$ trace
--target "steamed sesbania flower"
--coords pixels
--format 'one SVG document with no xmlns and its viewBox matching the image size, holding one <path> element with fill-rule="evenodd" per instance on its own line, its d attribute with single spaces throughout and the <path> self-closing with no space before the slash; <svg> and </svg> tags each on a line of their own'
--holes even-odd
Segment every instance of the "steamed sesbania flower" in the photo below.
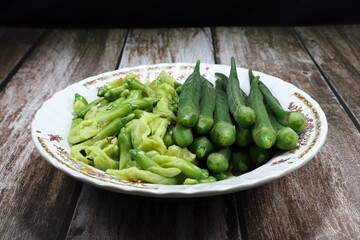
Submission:
<svg viewBox="0 0 360 240">
<path fill-rule="evenodd" d="M 159 75 L 157 79 L 150 83 L 148 86 L 155 91 L 158 101 L 152 112 L 142 111 L 139 118 L 134 119 L 127 124 L 126 129 L 130 132 L 133 148 L 145 151 L 146 152 L 154 150 L 163 155 L 167 151 L 167 147 L 164 142 L 163 139 L 166 133 L 168 127 L 175 119 L 175 112 L 177 108 L 178 95 L 174 87 L 176 81 L 163 70 Z"/>
<path fill-rule="evenodd" d="M 144 111 L 138 119 L 134 119 L 127 124 L 126 128 L 130 133 L 133 148 L 145 151 L 145 152 L 149 151 L 154 150 L 161 154 L 164 154 L 167 148 L 163 141 L 163 138 L 166 132 L 168 126 L 171 122 L 166 118 L 162 118 L 161 114 L 157 114 L 151 113 Z"/>
<path fill-rule="evenodd" d="M 75 157 L 75 159 L 89 165 L 95 166 L 97 168 L 101 170 L 112 169 L 118 169 L 119 148 L 118 139 L 115 137 L 110 137 L 100 140 L 96 141 L 90 145 L 85 144 L 81 144 L 75 145 L 71 148 L 71 155 Z"/>
</svg>

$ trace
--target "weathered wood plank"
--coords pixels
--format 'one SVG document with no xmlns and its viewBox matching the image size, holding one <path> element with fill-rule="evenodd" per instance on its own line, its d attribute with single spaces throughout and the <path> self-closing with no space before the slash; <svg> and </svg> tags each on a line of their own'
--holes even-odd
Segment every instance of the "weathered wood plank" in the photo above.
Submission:
<svg viewBox="0 0 360 240">
<path fill-rule="evenodd" d="M 79 199 L 78 205 L 68 234 L 66 239 L 89 239 L 100 236 L 109 239 L 220 239 L 241 239 L 237 219 L 236 206 L 233 195 L 225 195 L 217 197 L 193 199 L 161 199 L 129 196 L 90 187 L 86 185 L 83 189 Z"/>
<path fill-rule="evenodd" d="M 360 185 L 358 157 L 360 150 L 359 144 L 353 144 L 360 142 L 360 135 L 355 127 L 305 50 L 293 29 L 272 27 L 264 28 L 247 28 L 236 27 L 232 28 L 216 28 L 214 38 L 218 63 L 228 64 L 231 56 L 234 56 L 241 67 L 250 68 L 278 77 L 295 85 L 309 94 L 319 103 L 327 116 L 329 131 L 325 145 L 315 157 L 310 162 L 300 169 L 276 181 L 239 193 L 238 198 L 243 204 L 249 239 L 357 239 L 360 235 Z M 339 78 L 339 85 L 350 83 Z"/>
<path fill-rule="evenodd" d="M 187 28 L 169 29 L 166 28 L 162 29 L 136 29 L 130 34 L 120 63 L 120 67 L 128 67 L 136 65 L 143 65 L 161 63 L 167 63 L 184 62 L 195 63 L 198 58 L 202 61 L 200 62 L 213 63 L 214 59 L 212 45 L 211 34 L 208 28 L 201 29 L 195 28 Z"/>
<path fill-rule="evenodd" d="M 231 195 L 199 199 L 162 199 L 138 197 L 133 197 L 101 190 L 86 186 L 81 194 L 68 235 L 68 239 L 88 239 L 94 236 L 103 236 L 109 239 L 231 239 L 241 239 L 236 210 L 237 207 Z M 206 28 L 190 28 L 188 29 L 140 29 L 130 32 L 119 67 L 125 67 L 146 64 L 151 64 L 163 62 L 195 62 L 199 57 L 203 62 L 214 63 L 210 30 Z"/>
<path fill-rule="evenodd" d="M 37 41 L 41 35 L 45 30 L 41 29 L 13 28 L 0 28 L 0 86 L 3 86 L 4 81 L 8 79 L 18 65 Z"/>
<path fill-rule="evenodd" d="M 296 31 L 303 40 L 306 47 L 316 62 L 322 70 L 327 79 L 333 84 L 336 90 L 340 95 L 342 99 L 347 105 L 353 113 L 357 119 L 357 121 L 360 125 L 360 102 L 359 98 L 360 94 L 360 82 L 359 78 L 360 74 L 360 25 L 356 24 L 357 25 L 343 25 L 323 27 L 319 26 L 305 27 L 297 27 Z"/>
<path fill-rule="evenodd" d="M 55 169 L 42 158 L 31 141 L 30 124 L 36 111 L 45 100 L 49 98 L 57 91 L 62 89 L 68 85 L 89 76 L 105 71 L 114 69 L 121 50 L 122 43 L 127 31 L 119 30 L 53 30 L 43 37 L 36 48 L 0 94 L 1 124 L 0 147 L 0 235 L 2 239 L 55 239 L 61 227 L 78 182 L 68 177 L 63 173 Z"/>
</svg>

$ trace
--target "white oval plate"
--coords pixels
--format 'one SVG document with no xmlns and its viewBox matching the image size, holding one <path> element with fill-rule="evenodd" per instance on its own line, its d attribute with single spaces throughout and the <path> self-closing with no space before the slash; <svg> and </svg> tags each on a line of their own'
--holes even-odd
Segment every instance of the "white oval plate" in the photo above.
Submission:
<svg viewBox="0 0 360 240">
<path fill-rule="evenodd" d="M 257 71 L 253 71 L 255 75 L 259 75 L 261 80 L 267 85 L 280 102 L 284 108 L 303 112 L 307 117 L 308 125 L 306 131 L 300 135 L 299 146 L 295 149 L 274 157 L 265 164 L 249 172 L 233 178 L 212 183 L 206 183 L 194 185 L 163 185 L 127 182 L 118 179 L 102 171 L 75 161 L 70 155 L 70 146 L 67 139 L 72 117 L 72 106 L 75 92 L 84 96 L 90 101 L 96 98 L 97 88 L 112 80 L 122 77 L 130 72 L 137 73 L 142 81 L 153 81 L 163 69 L 178 81 L 183 83 L 188 75 L 192 73 L 195 63 L 182 63 L 170 64 L 165 63 L 153 65 L 145 65 L 108 72 L 87 78 L 58 92 L 45 102 L 37 112 L 31 126 L 32 139 L 36 147 L 44 158 L 56 168 L 82 182 L 104 189 L 134 195 L 154 197 L 167 197 L 176 198 L 210 196 L 239 191 L 255 187 L 280 178 L 303 166 L 315 156 L 325 141 L 328 129 L 326 117 L 318 103 L 306 93 L 293 85 L 275 77 Z M 214 72 L 221 72 L 228 75 L 231 67 L 225 65 L 201 63 L 200 73 L 213 83 L 216 78 Z M 241 88 L 248 94 L 249 92 L 248 69 L 237 68 Z"/>
</svg>

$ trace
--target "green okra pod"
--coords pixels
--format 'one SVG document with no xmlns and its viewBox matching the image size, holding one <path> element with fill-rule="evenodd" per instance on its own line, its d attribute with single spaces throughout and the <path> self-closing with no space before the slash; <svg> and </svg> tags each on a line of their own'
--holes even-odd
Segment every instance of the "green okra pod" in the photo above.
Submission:
<svg viewBox="0 0 360 240">
<path fill-rule="evenodd" d="M 234 144 L 241 147 L 245 147 L 250 145 L 253 141 L 251 130 L 251 128 L 243 128 L 239 126 L 236 126 L 236 139 Z"/>
<path fill-rule="evenodd" d="M 228 101 L 230 110 L 235 120 L 241 127 L 246 128 L 250 127 L 255 121 L 256 116 L 254 110 L 250 107 L 246 105 L 246 96 L 244 92 L 240 87 L 240 83 L 238 78 L 236 65 L 234 57 L 231 57 L 231 63 L 230 74 L 227 80 L 222 80 L 225 85 L 225 90 L 227 94 Z"/>
<path fill-rule="evenodd" d="M 234 148 L 231 155 L 230 161 L 232 169 L 232 171 L 233 171 L 237 173 L 244 173 L 248 171 L 250 167 L 250 155 L 248 149 L 240 148 Z"/>
<path fill-rule="evenodd" d="M 270 121 L 264 101 L 262 93 L 259 88 L 259 76 L 254 77 L 251 70 L 249 70 L 250 85 L 249 104 L 254 111 L 256 115 L 256 119 L 253 127 L 252 128 L 252 133 L 253 139 L 257 146 L 261 148 L 269 149 L 275 144 L 276 138 L 276 132 L 273 127 Z"/>
<path fill-rule="evenodd" d="M 194 138 L 193 134 L 192 129 L 184 126 L 180 123 L 178 121 L 172 131 L 172 139 L 175 144 L 181 147 L 187 147 L 192 143 Z"/>
<path fill-rule="evenodd" d="M 283 125 L 292 128 L 295 132 L 300 133 L 304 131 L 305 131 L 307 123 L 305 115 L 300 112 L 292 111 L 285 110 L 281 105 L 277 98 L 275 97 L 269 89 L 264 83 L 260 81 L 259 83 L 259 87 L 264 97 L 264 100 L 272 111 L 277 121 Z"/>
<path fill-rule="evenodd" d="M 210 81 L 203 77 L 201 91 L 201 95 L 199 109 L 200 112 L 198 120 L 195 126 L 195 131 L 196 129 L 197 134 L 206 134 L 210 131 L 212 127 L 214 122 L 213 115 L 215 110 L 216 96 L 215 90 L 214 86 Z"/>
<path fill-rule="evenodd" d="M 230 146 L 226 146 L 228 147 L 221 148 L 216 151 L 209 154 L 206 163 L 207 168 L 213 173 L 216 174 L 223 173 L 228 170 L 230 161 L 231 154 L 232 150 Z"/>
<path fill-rule="evenodd" d="M 195 154 L 198 159 L 203 159 L 207 158 L 210 153 L 214 150 L 214 145 L 209 138 L 205 135 L 197 137 L 196 137 L 190 145 L 189 148 L 190 151 Z"/>
<path fill-rule="evenodd" d="M 228 102 L 225 91 L 222 89 L 221 82 L 218 78 L 215 83 L 216 95 L 216 102 L 214 114 L 214 125 L 210 131 L 210 137 L 213 143 L 219 147 L 224 147 L 232 145 L 236 139 L 236 128 L 232 121 L 229 108 Z"/>
<path fill-rule="evenodd" d="M 193 127 L 197 123 L 199 115 L 199 108 L 201 93 L 201 81 L 202 83 L 200 72 L 200 63 L 199 59 L 196 63 L 193 73 L 189 75 L 182 86 L 182 89 L 179 98 L 177 116 L 178 121 L 184 126 L 189 128 Z"/>
<path fill-rule="evenodd" d="M 271 123 L 275 130 L 276 130 L 277 134 L 275 145 L 278 149 L 285 150 L 291 150 L 295 148 L 299 139 L 299 135 L 291 128 L 283 125 L 277 121 L 272 111 L 268 107 L 268 112 Z"/>
<path fill-rule="evenodd" d="M 267 148 L 269 149 L 259 147 L 255 144 L 254 144 L 250 146 L 248 150 L 249 150 L 250 162 L 256 166 L 258 166 L 262 165 L 271 159 L 274 153 L 274 148 Z"/>
</svg>

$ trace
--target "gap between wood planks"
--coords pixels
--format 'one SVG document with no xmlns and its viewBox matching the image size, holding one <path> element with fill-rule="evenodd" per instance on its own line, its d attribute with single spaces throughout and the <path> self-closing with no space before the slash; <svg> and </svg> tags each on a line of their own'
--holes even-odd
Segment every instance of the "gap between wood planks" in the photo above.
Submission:
<svg viewBox="0 0 360 240">
<path fill-rule="evenodd" d="M 241 200 L 241 198 L 239 202 L 235 200 L 238 198 L 235 196 L 235 193 L 232 193 L 232 200 L 234 201 L 236 208 L 239 223 L 241 239 L 244 240 L 248 240 L 248 236 L 246 220 L 243 206 Z M 213 52 L 215 64 L 218 64 L 217 60 L 217 56 L 215 46 L 215 28 L 213 27 L 210 28 L 211 33 L 213 49 Z"/>
<path fill-rule="evenodd" d="M 11 80 L 12 78 L 17 72 L 23 64 L 28 58 L 41 41 L 41 39 L 43 39 L 48 32 L 47 30 L 44 30 L 38 38 L 34 43 L 28 50 L 14 67 L 9 73 L 6 77 L 1 83 L 0 81 L 0 92 L 4 90 L 6 86 Z"/>
<path fill-rule="evenodd" d="M 82 182 L 78 182 L 75 187 L 74 191 L 72 195 L 70 204 L 67 209 L 64 219 L 57 235 L 56 239 L 60 240 L 61 239 L 66 239 L 68 234 L 69 229 L 77 206 L 80 195 L 83 189 L 84 184 Z M 239 202 L 236 201 L 236 196 L 232 192 L 231 197 L 232 201 L 234 201 L 236 208 L 239 224 L 241 239 L 246 240 L 248 239 L 248 234 L 246 226 L 246 222 L 243 207 L 241 201 Z M 127 41 L 129 35 L 130 29 L 128 29 L 125 38 L 124 43 L 121 49 L 118 59 L 116 63 L 115 69 L 119 68 L 124 51 Z M 215 63 L 217 63 L 216 59 L 217 59 L 214 42 L 214 30 L 215 29 L 211 28 L 212 42 L 214 51 L 213 51 Z"/>
<path fill-rule="evenodd" d="M 82 182 L 78 182 L 75 187 L 70 203 L 70 204 L 67 209 L 66 214 L 63 221 L 56 238 L 58 240 L 66 239 L 67 237 L 68 231 L 73 218 L 74 213 L 77 206 L 80 195 L 83 188 L 83 184 Z M 122 47 L 117 61 L 114 70 L 118 69 L 123 55 L 124 49 L 125 48 L 129 33 L 129 29 L 128 29 L 125 37 L 123 46 Z"/>
<path fill-rule="evenodd" d="M 301 44 L 310 57 L 316 67 L 333 93 L 340 104 L 343 108 L 358 131 L 360 132 L 360 123 L 357 119 L 353 112 L 350 109 L 342 97 L 338 92 L 335 87 L 331 82 L 322 69 L 313 56 L 310 51 L 307 47 L 304 41 L 298 33 L 295 28 L 293 30 L 295 34 L 298 38 Z"/>
</svg>

